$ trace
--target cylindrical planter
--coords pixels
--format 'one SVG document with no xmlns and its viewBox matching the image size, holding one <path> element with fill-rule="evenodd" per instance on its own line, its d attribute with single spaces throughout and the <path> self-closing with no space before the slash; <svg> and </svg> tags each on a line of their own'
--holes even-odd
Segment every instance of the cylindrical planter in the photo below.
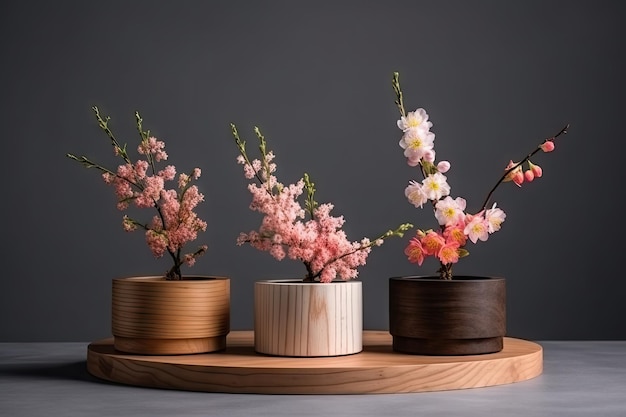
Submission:
<svg viewBox="0 0 626 417">
<path fill-rule="evenodd" d="M 223 350 L 226 346 L 226 336 L 230 330 L 230 279 L 223 277 L 197 276 L 187 276 L 180 280 L 168 280 L 159 276 L 121 278 L 113 279 L 112 295 L 112 329 L 115 349 L 128 353 L 148 355 L 171 355 L 205 353 Z"/>
<path fill-rule="evenodd" d="M 444 280 L 432 276 L 428 277 L 410 276 L 408 277 L 394 277 L 389 279 L 389 309 L 390 333 L 393 338 L 393 350 L 397 352 L 424 355 L 465 355 L 482 354 L 499 352 L 503 347 L 503 338 L 506 332 L 506 295 L 505 278 L 464 276 L 455 277 L 451 280 Z"/>
<path fill-rule="evenodd" d="M 334 281 L 330 283 L 306 282 L 295 280 L 264 280 L 255 282 L 254 299 L 254 340 L 255 350 L 259 353 L 277 356 L 304 357 L 318 357 L 347 355 L 362 352 L 362 283 L 358 281 Z"/>
</svg>

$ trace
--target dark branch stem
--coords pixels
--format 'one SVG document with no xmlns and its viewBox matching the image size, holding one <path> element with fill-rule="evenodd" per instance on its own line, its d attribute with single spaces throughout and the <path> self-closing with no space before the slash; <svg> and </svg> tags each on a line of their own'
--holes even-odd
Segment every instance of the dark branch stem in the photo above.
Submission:
<svg viewBox="0 0 626 417">
<path fill-rule="evenodd" d="M 513 171 L 527 161 L 541 149 L 541 144 L 519 162 L 512 167 L 506 170 L 505 171 L 498 181 L 490 191 L 487 196 L 484 202 L 480 211 L 482 211 L 486 209 L 493 194 L 500 184 L 505 180 L 509 173 Z M 567 124 L 555 135 L 549 138 L 545 139 L 543 143 L 548 141 L 553 140 L 562 135 L 567 133 L 567 129 L 569 128 L 569 124 Z"/>
</svg>

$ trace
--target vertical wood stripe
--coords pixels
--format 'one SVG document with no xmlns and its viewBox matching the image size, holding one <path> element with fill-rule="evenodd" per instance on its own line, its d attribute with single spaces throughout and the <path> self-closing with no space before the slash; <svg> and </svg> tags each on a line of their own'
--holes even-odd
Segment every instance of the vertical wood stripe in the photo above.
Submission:
<svg viewBox="0 0 626 417">
<path fill-rule="evenodd" d="M 254 304 L 255 350 L 260 353 L 281 356 L 305 357 L 346 355 L 360 352 L 362 348 L 362 283 L 358 281 L 338 281 L 326 284 L 320 283 L 307 283 L 295 280 L 268 280 L 255 282 Z"/>
</svg>

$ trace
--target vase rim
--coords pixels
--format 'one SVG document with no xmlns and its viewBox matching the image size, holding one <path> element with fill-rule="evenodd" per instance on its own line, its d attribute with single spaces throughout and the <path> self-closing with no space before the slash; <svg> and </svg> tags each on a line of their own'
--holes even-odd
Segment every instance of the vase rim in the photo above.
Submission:
<svg viewBox="0 0 626 417">
<path fill-rule="evenodd" d="M 176 282 L 197 282 L 214 281 L 229 280 L 230 278 L 222 276 L 200 275 L 183 275 L 182 279 L 178 280 L 167 280 L 164 276 L 160 275 L 147 275 L 145 276 L 132 276 L 113 278 L 114 281 L 123 281 L 146 282 L 161 282 L 165 283 Z"/>
<path fill-rule="evenodd" d="M 461 275 L 453 276 L 452 279 L 448 280 L 440 278 L 438 275 L 428 275 L 422 276 L 416 275 L 414 276 L 401 276 L 391 277 L 390 280 L 405 281 L 437 282 L 439 281 L 444 282 L 465 282 L 488 281 L 494 281 L 505 280 L 505 277 L 482 276 L 476 275 Z"/>
<path fill-rule="evenodd" d="M 264 279 L 256 281 L 256 283 L 265 284 L 295 285 L 301 285 L 305 284 L 314 285 L 320 285 L 340 283 L 355 284 L 361 284 L 361 281 L 355 280 L 334 280 L 328 283 L 323 283 L 319 281 L 305 281 L 302 279 Z"/>
</svg>

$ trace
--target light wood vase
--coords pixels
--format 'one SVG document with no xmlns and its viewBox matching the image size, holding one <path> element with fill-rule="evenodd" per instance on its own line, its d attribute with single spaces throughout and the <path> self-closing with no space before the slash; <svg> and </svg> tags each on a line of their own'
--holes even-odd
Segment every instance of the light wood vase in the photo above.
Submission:
<svg viewBox="0 0 626 417">
<path fill-rule="evenodd" d="M 506 300 L 505 279 L 495 277 L 457 276 L 450 280 L 443 280 L 438 277 L 414 276 L 412 277 L 395 277 L 389 279 L 389 310 L 390 332 L 393 337 L 393 350 L 397 352 L 422 355 L 473 355 L 500 352 L 503 348 L 503 339 L 506 333 Z"/>
<path fill-rule="evenodd" d="M 174 355 L 204 353 L 219 351 L 226 347 L 226 336 L 230 330 L 230 279 L 225 277 L 187 276 L 180 280 L 168 280 L 159 276 L 113 278 L 112 295 L 112 331 L 115 349 L 127 353 L 146 355 Z"/>
<path fill-rule="evenodd" d="M 254 347 L 256 352 L 276 356 L 303 357 L 322 357 L 354 354 L 362 351 L 362 283 L 358 281 L 334 281 L 330 283 L 306 282 L 295 280 L 264 280 L 255 282 L 254 297 Z"/>
</svg>

